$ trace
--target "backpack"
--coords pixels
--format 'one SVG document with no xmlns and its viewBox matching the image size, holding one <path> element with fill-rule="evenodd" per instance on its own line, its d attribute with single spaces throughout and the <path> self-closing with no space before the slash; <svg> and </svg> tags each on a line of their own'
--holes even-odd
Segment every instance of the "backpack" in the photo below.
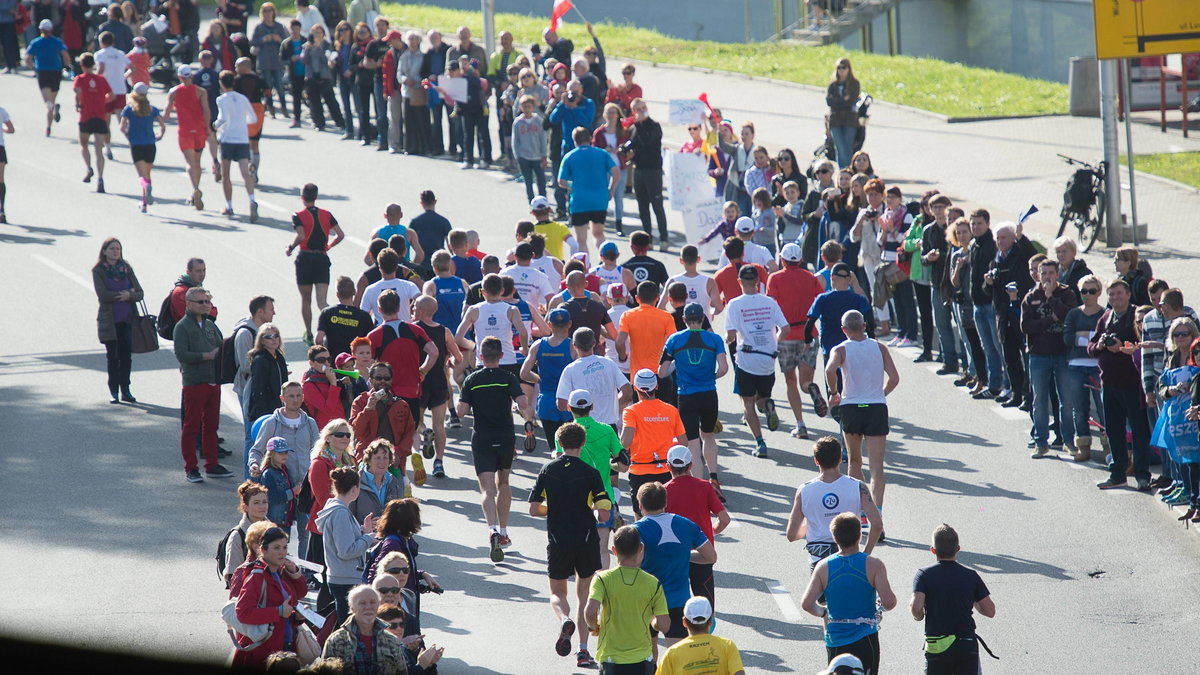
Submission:
<svg viewBox="0 0 1200 675">
<path fill-rule="evenodd" d="M 227 561 L 226 556 L 226 549 L 229 538 L 236 532 L 240 539 L 244 550 L 246 533 L 238 527 L 234 527 L 228 532 L 224 536 L 219 542 L 215 558 L 217 563 L 218 578 L 224 579 L 224 573 Z M 230 588 L 227 582 L 226 589 Z"/>
<path fill-rule="evenodd" d="M 215 359 L 216 367 L 216 381 L 217 385 L 234 383 L 238 369 L 235 342 L 235 338 L 239 330 L 244 329 L 250 330 L 254 335 L 257 331 L 251 326 L 240 322 L 234 329 L 229 336 L 222 341 Z"/>
<path fill-rule="evenodd" d="M 176 322 L 171 311 L 171 307 L 173 292 L 170 292 L 162 301 L 157 319 L 157 332 L 162 339 L 173 340 L 173 332 Z"/>
<path fill-rule="evenodd" d="M 1076 213 L 1086 213 L 1094 203 L 1093 184 L 1094 171 L 1088 169 L 1077 169 L 1069 182 L 1063 199 L 1069 205 L 1071 210 Z"/>
</svg>

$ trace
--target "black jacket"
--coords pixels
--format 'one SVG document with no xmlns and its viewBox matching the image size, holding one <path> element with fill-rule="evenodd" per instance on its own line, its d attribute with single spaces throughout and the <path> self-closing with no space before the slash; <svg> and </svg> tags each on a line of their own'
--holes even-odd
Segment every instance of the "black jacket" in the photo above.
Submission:
<svg viewBox="0 0 1200 675">
<path fill-rule="evenodd" d="M 1034 284 L 1029 274 L 1028 265 L 1028 257 L 1019 245 L 1014 244 L 1007 255 L 1002 260 L 993 258 L 992 265 L 994 276 L 992 287 L 992 300 L 998 316 L 1009 308 L 1010 300 L 1005 288 L 1010 282 L 1015 282 L 1017 286 L 1017 298 L 1021 299 L 1031 290 Z"/>
<path fill-rule="evenodd" d="M 1060 269 L 1060 282 L 1070 288 L 1075 295 L 1078 303 L 1082 304 L 1082 300 L 1079 294 L 1079 283 L 1082 278 L 1092 273 L 1083 259 L 1079 258 L 1075 258 L 1069 266 L 1064 269 Z"/>
<path fill-rule="evenodd" d="M 632 160 L 635 169 L 662 169 L 662 130 L 660 124 L 648 117 L 646 119 L 635 123 L 632 128 L 630 139 L 631 147 L 634 153 Z"/>
<path fill-rule="evenodd" d="M 949 246 L 944 228 L 938 225 L 936 221 L 925 225 L 922 231 L 922 242 L 921 255 L 925 256 L 935 250 L 940 251 L 940 257 L 929 265 L 929 275 L 928 280 L 932 287 L 941 289 L 946 278 L 946 269 L 949 256 Z M 947 303 L 950 298 L 943 298 Z"/>
<path fill-rule="evenodd" d="M 255 420 L 260 416 L 272 413 L 279 405 L 279 393 L 282 386 L 288 379 L 288 368 L 282 350 L 274 358 L 265 350 L 257 353 L 251 361 L 249 388 L 246 395 L 247 419 Z"/>
<path fill-rule="evenodd" d="M 978 306 L 986 305 L 992 302 L 992 289 L 984 283 L 984 276 L 991 267 L 996 251 L 996 245 L 992 234 L 990 230 L 983 235 L 972 240 L 968 248 L 969 297 L 973 305 Z"/>
</svg>

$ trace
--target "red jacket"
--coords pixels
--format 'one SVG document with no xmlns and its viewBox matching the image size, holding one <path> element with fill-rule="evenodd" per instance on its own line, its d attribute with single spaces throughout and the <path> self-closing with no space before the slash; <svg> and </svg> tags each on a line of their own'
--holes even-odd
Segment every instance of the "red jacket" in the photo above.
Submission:
<svg viewBox="0 0 1200 675">
<path fill-rule="evenodd" d="M 227 36 L 222 39 L 219 51 L 220 68 L 217 68 L 218 71 L 225 70 L 233 71 L 237 54 L 235 54 L 235 48 L 230 38 Z M 201 49 L 213 51 L 215 56 L 218 52 L 213 50 L 214 44 L 210 35 L 204 39 L 201 45 Z"/>
<path fill-rule="evenodd" d="M 316 527 L 317 515 L 329 498 L 333 496 L 330 475 L 331 471 L 339 466 L 355 466 L 353 458 L 348 462 L 337 466 L 326 451 L 319 451 L 312 461 L 307 476 L 313 499 L 309 520 L 306 529 L 312 534 L 321 534 L 320 530 Z"/>
<path fill-rule="evenodd" d="M 245 578 L 237 597 L 236 614 L 239 621 L 248 624 L 274 624 L 274 629 L 263 644 L 253 650 L 235 652 L 233 663 L 234 668 L 261 667 L 273 652 L 293 648 L 285 643 L 286 623 L 292 622 L 294 636 L 296 613 L 286 619 L 280 616 L 279 610 L 285 603 L 295 607 L 299 600 L 307 594 L 307 582 L 298 572 L 294 577 L 285 571 L 279 571 L 279 584 L 268 571 L 265 563 L 260 561 L 253 564 Z M 243 646 L 252 644 L 248 637 L 237 635 L 238 644 Z M 264 583 L 266 587 L 265 600 L 263 594 Z"/>
<path fill-rule="evenodd" d="M 310 369 L 304 376 L 302 387 L 306 411 L 316 422 L 318 429 L 324 428 L 327 423 L 344 415 L 341 399 L 343 391 L 341 387 L 330 384 L 325 376 Z"/>
<path fill-rule="evenodd" d="M 409 406 L 402 400 L 396 400 L 388 407 L 388 416 L 395 440 L 393 444 L 397 465 L 403 468 L 405 459 L 411 454 L 415 424 Z M 379 419 L 376 408 L 367 408 L 366 404 L 372 392 L 364 392 L 355 399 L 352 405 L 350 420 L 356 442 L 355 452 L 361 457 L 367 445 L 378 438 Z"/>
<path fill-rule="evenodd" d="M 395 49 L 389 48 L 382 59 L 382 67 L 383 89 L 385 97 L 391 98 L 399 94 L 396 90 L 396 74 L 398 66 L 398 57 Z"/>
<path fill-rule="evenodd" d="M 598 148 L 608 150 L 608 146 L 606 136 L 606 127 L 603 125 L 594 130 L 592 138 L 592 145 Z M 618 130 L 616 134 L 616 143 L 618 148 L 627 140 L 630 134 L 627 128 L 622 125 L 618 125 Z M 618 164 L 621 169 L 625 169 L 628 163 L 626 157 L 618 153 Z"/>
<path fill-rule="evenodd" d="M 177 322 L 183 318 L 186 314 L 186 293 L 193 285 L 182 280 L 186 278 L 185 274 L 176 283 L 171 292 L 171 301 L 170 306 L 172 318 Z M 215 305 L 212 305 L 210 311 L 210 318 L 217 319 L 217 309 Z"/>
</svg>

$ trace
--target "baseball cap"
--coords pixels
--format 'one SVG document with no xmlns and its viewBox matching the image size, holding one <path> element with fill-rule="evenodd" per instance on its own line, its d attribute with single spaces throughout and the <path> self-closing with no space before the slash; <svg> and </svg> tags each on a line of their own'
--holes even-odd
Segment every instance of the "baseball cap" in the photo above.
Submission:
<svg viewBox="0 0 1200 675">
<path fill-rule="evenodd" d="M 783 260 L 791 262 L 799 262 L 802 258 L 802 252 L 800 246 L 794 243 L 788 243 L 781 248 L 780 256 Z"/>
<path fill-rule="evenodd" d="M 751 264 L 747 264 L 738 269 L 738 278 L 742 280 L 758 280 L 759 276 L 757 268 Z"/>
<path fill-rule="evenodd" d="M 354 359 L 351 354 L 344 352 L 335 357 L 335 367 L 339 369 L 345 369 L 346 366 L 352 364 Z"/>
<path fill-rule="evenodd" d="M 658 379 L 656 374 L 650 369 L 644 368 L 637 371 L 634 378 L 634 384 L 635 388 L 647 391 L 655 389 L 658 384 Z"/>
<path fill-rule="evenodd" d="M 667 462 L 672 466 L 678 468 L 684 467 L 692 463 L 693 459 L 690 449 L 686 446 L 680 445 L 676 445 L 671 447 L 667 454 Z"/>
<path fill-rule="evenodd" d="M 277 436 L 269 439 L 266 444 L 266 450 L 269 452 L 275 452 L 286 453 L 290 450 L 288 445 L 286 439 Z"/>
<path fill-rule="evenodd" d="M 580 251 L 572 254 L 571 259 L 580 261 L 587 268 L 589 261 L 587 252 Z"/>
<path fill-rule="evenodd" d="M 193 75 L 193 71 L 192 67 L 188 64 L 180 64 L 177 69 L 177 75 L 180 77 L 190 77 Z"/>
<path fill-rule="evenodd" d="M 556 325 L 565 325 L 570 323 L 570 314 L 566 309 L 560 308 L 556 308 L 547 315 L 549 323 Z"/>
<path fill-rule="evenodd" d="M 403 40 L 404 38 L 403 34 L 398 30 L 393 29 L 388 32 L 385 37 L 385 42 L 390 42 L 394 40 Z"/>
<path fill-rule="evenodd" d="M 832 275 L 837 276 L 851 276 L 853 273 L 849 265 L 843 262 L 839 262 L 834 265 L 831 270 Z"/>
<path fill-rule="evenodd" d="M 750 217 L 742 216 L 735 221 L 735 230 L 739 232 L 752 232 L 756 229 L 753 221 Z"/>
<path fill-rule="evenodd" d="M 143 82 L 139 82 L 133 86 L 133 92 L 140 95 L 145 95 L 148 93 L 149 87 L 147 83 Z"/>
<path fill-rule="evenodd" d="M 617 257 L 619 254 L 619 249 L 616 243 L 610 241 L 604 243 L 599 250 L 599 255 L 602 257 Z"/>
<path fill-rule="evenodd" d="M 829 663 L 828 669 L 822 672 L 820 675 L 864 675 L 863 665 L 860 659 L 852 654 L 845 653 L 835 656 Z"/>
<path fill-rule="evenodd" d="M 146 46 L 147 42 L 146 38 L 142 36 L 138 36 L 134 38 L 133 43 L 135 46 L 142 47 Z"/>
<path fill-rule="evenodd" d="M 625 287 L 621 282 L 614 282 L 609 285 L 606 290 L 606 294 L 609 299 L 620 300 L 626 298 Z"/>
<path fill-rule="evenodd" d="M 549 210 L 551 206 L 547 198 L 539 195 L 533 198 L 530 202 L 530 209 L 534 211 Z"/>
<path fill-rule="evenodd" d="M 49 19 L 44 19 L 39 22 L 38 28 L 42 31 L 46 31 L 53 30 L 53 22 Z"/>
<path fill-rule="evenodd" d="M 683 611 L 684 618 L 690 623 L 697 624 L 701 624 L 706 622 L 712 618 L 713 609 L 711 603 L 706 597 L 700 596 L 692 596 L 685 604 Z M 682 446 L 677 446 L 670 451 L 674 452 L 676 448 L 683 447 L 686 452 L 687 448 Z"/>
<path fill-rule="evenodd" d="M 685 320 L 698 320 L 705 317 L 705 313 L 703 308 L 698 302 L 688 302 L 683 309 L 683 317 Z"/>
<path fill-rule="evenodd" d="M 587 408 L 593 406 L 591 394 L 586 389 L 576 389 L 570 392 L 568 399 L 568 406 L 574 408 Z"/>
</svg>

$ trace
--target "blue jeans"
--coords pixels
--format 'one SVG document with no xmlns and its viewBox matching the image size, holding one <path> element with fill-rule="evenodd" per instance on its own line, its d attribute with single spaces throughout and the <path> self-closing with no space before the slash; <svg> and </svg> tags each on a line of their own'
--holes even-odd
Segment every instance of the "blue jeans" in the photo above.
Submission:
<svg viewBox="0 0 1200 675">
<path fill-rule="evenodd" d="M 306 551 L 309 543 L 310 533 L 307 529 L 307 525 L 310 519 L 310 515 L 308 511 L 302 511 L 296 508 L 294 526 L 296 530 L 297 551 L 302 552 Z"/>
<path fill-rule="evenodd" d="M 1090 430 L 1089 417 L 1094 416 L 1101 425 L 1106 424 L 1099 387 L 1099 368 L 1094 366 L 1068 366 L 1066 378 L 1066 397 L 1069 402 L 1069 416 L 1076 437 L 1088 436 Z"/>
<path fill-rule="evenodd" d="M 912 281 L 906 280 L 894 286 L 893 295 L 895 307 L 895 320 L 898 326 L 898 336 L 915 341 L 919 340 L 917 311 Z"/>
<path fill-rule="evenodd" d="M 975 306 L 973 311 L 975 322 L 985 354 L 988 377 L 989 389 L 994 392 L 1000 391 L 1003 387 L 1005 381 L 1003 357 L 999 348 L 994 307 L 990 304 Z"/>
<path fill-rule="evenodd" d="M 376 114 L 376 132 L 379 144 L 384 147 L 388 147 L 388 136 L 387 132 L 389 127 L 387 102 L 385 98 L 381 79 L 375 78 L 373 95 Z"/>
<path fill-rule="evenodd" d="M 328 588 L 330 593 L 333 597 L 335 603 L 336 615 L 336 626 L 341 626 L 350 615 L 350 608 L 348 598 L 348 594 L 355 585 L 349 585 L 329 583 Z"/>
<path fill-rule="evenodd" d="M 830 131 L 836 150 L 836 162 L 838 167 L 848 167 L 853 153 L 853 147 L 857 131 L 857 127 L 853 126 L 831 126 Z"/>
<path fill-rule="evenodd" d="M 1112 456 L 1109 464 L 1110 478 L 1115 481 L 1125 481 L 1129 460 L 1125 430 L 1127 422 L 1131 430 L 1134 477 L 1148 481 L 1150 477 L 1149 462 L 1150 451 L 1149 447 L 1150 431 L 1146 414 L 1142 406 L 1144 396 L 1139 386 L 1127 387 L 1103 386 L 1101 392 L 1105 418 L 1106 431 Z"/>
<path fill-rule="evenodd" d="M 940 286 L 931 284 L 931 298 L 934 321 L 939 341 L 939 349 L 943 364 L 947 367 L 957 368 L 959 357 L 959 343 L 954 331 L 951 314 L 951 307 L 942 300 Z"/>
<path fill-rule="evenodd" d="M 619 172 L 615 195 L 613 202 L 614 218 L 616 223 L 622 223 L 624 212 L 624 192 L 627 179 L 627 171 L 623 170 Z"/>
<path fill-rule="evenodd" d="M 354 115 L 351 100 L 357 98 L 357 91 L 353 79 L 339 75 L 338 80 L 340 97 L 346 123 L 345 130 L 345 134 L 352 135 L 354 123 L 353 124 Z"/>
<path fill-rule="evenodd" d="M 1029 371 L 1033 397 L 1032 413 L 1033 417 L 1033 438 L 1037 446 L 1044 447 L 1048 445 L 1049 433 L 1049 422 L 1052 386 L 1057 391 L 1059 407 L 1058 417 L 1060 426 L 1059 433 L 1065 444 L 1072 445 L 1075 437 L 1074 428 L 1070 416 L 1068 373 L 1068 358 L 1067 354 L 1051 355 L 1029 354 Z"/>
<path fill-rule="evenodd" d="M 274 111 L 274 107 L 272 94 L 279 96 L 280 110 L 286 112 L 286 98 L 283 90 L 285 81 L 284 71 L 280 70 L 263 70 L 258 73 L 262 79 L 263 86 L 268 92 L 265 97 L 268 110 Z"/>
<path fill-rule="evenodd" d="M 537 185 L 537 194 L 542 196 L 546 195 L 545 174 L 539 159 L 531 160 L 522 158 L 518 158 L 518 165 L 523 178 L 527 195 L 527 200 L 531 201 L 534 197 L 534 185 L 535 181 Z"/>
</svg>

